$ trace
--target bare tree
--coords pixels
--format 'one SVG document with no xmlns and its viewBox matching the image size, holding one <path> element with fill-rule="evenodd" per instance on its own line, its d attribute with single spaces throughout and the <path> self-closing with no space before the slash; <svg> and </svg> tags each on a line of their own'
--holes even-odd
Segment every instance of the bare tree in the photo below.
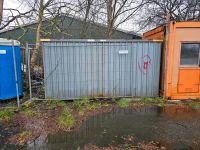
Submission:
<svg viewBox="0 0 200 150">
<path fill-rule="evenodd" d="M 79 16 L 83 17 L 83 23 L 81 32 L 81 36 L 82 38 L 86 38 L 87 37 L 85 33 L 88 27 L 89 23 L 100 23 L 106 27 L 106 33 L 105 33 L 107 38 L 112 38 L 113 32 L 115 30 L 122 24 L 128 21 L 134 17 L 140 9 L 145 4 L 145 0 L 79 0 L 78 2 L 78 6 L 81 10 Z"/>
<path fill-rule="evenodd" d="M 86 38 L 88 37 L 87 32 L 88 27 L 92 24 L 94 23 L 98 23 L 99 21 L 97 16 L 101 9 L 102 9 L 103 5 L 103 1 L 99 0 L 77 0 L 77 10 L 76 14 L 82 21 L 82 23 L 80 35 L 81 38 Z"/>
<path fill-rule="evenodd" d="M 107 30 L 107 38 L 111 38 L 114 30 L 119 27 L 119 25 L 123 24 L 124 23 L 135 16 L 137 13 L 142 7 L 145 3 L 143 0 L 106 0 L 105 2 L 106 6 Z"/>
<path fill-rule="evenodd" d="M 61 20 L 56 19 L 56 17 L 64 16 L 70 12 L 73 14 L 76 10 L 75 9 L 73 0 L 67 0 L 69 1 L 63 0 L 28 0 L 30 1 L 24 0 L 18 0 L 20 6 L 24 9 L 4 8 L 4 18 L 0 27 L 0 30 L 4 30 L 14 28 L 19 28 L 23 30 L 23 31 L 22 35 L 19 35 L 19 39 L 25 35 L 28 31 L 30 28 L 30 30 L 34 30 L 35 33 L 36 31 L 35 38 L 36 44 L 35 49 L 33 52 L 31 59 L 32 66 L 34 66 L 39 52 L 40 46 L 40 42 L 42 36 L 43 38 L 43 35 L 49 35 L 53 33 L 44 29 L 51 27 L 52 25 L 53 29 L 63 34 L 67 34 L 62 28 L 64 27 L 59 24 L 59 23 L 64 20 L 59 19 Z M 34 24 L 34 26 L 28 26 L 29 23 Z M 43 24 L 45 23 L 43 22 L 49 22 L 47 23 Z"/>
<path fill-rule="evenodd" d="M 36 33 L 36 47 L 31 59 L 31 64 L 34 66 L 36 59 L 37 58 L 40 47 L 41 33 L 42 25 L 44 18 L 44 12 L 47 7 L 53 2 L 53 0 L 49 0 L 45 3 L 44 4 L 44 0 L 41 0 L 37 3 L 39 4 L 38 9 L 38 17 L 37 24 L 38 22 Z M 37 7 L 37 4 L 36 5 Z"/>
<path fill-rule="evenodd" d="M 70 4 L 64 1 L 66 0 L 36 0 L 25 2 L 29 5 L 29 9 L 33 11 L 34 14 L 32 15 L 35 17 L 32 21 L 33 23 L 34 19 L 35 19 L 36 25 L 36 44 L 35 49 L 33 53 L 31 59 L 31 63 L 33 67 L 36 63 L 37 58 L 39 54 L 40 49 L 41 39 L 42 35 L 46 34 L 45 27 L 48 26 L 54 26 L 55 29 L 60 32 L 64 33 L 58 24 L 56 23 L 55 18 L 58 16 L 62 15 L 63 11 L 63 8 L 67 8 L 67 4 Z M 45 24 L 44 26 L 44 21 L 48 21 L 49 24 Z M 52 34 L 51 32 L 50 34 Z M 66 11 L 65 12 L 66 14 Z"/>
<path fill-rule="evenodd" d="M 83 3 L 79 2 L 80 10 L 81 8 L 84 12 L 85 13 L 83 21 L 82 29 L 80 34 L 81 38 L 85 38 L 87 36 L 86 33 L 87 27 L 87 23 L 90 13 L 92 5 L 94 0 L 84 0 L 86 1 L 81 2 Z"/>
<path fill-rule="evenodd" d="M 146 4 L 141 11 L 141 12 L 138 18 L 139 18 L 137 22 L 139 24 L 140 28 L 140 30 L 145 30 L 149 27 L 151 28 L 165 23 L 165 21 L 167 13 L 171 14 L 170 15 L 170 20 L 177 21 L 197 20 L 200 20 L 200 1 L 198 0 L 146 0 Z"/>
</svg>

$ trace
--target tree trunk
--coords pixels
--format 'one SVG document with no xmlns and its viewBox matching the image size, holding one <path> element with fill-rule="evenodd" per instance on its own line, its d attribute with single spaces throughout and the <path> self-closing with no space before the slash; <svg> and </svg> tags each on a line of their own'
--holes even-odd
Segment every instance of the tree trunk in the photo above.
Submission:
<svg viewBox="0 0 200 150">
<path fill-rule="evenodd" d="M 87 29 L 87 21 L 89 14 L 92 3 L 92 0 L 87 0 L 86 12 L 85 17 L 83 23 L 82 30 L 80 34 L 81 38 L 86 38 L 87 37 L 86 33 Z"/>
<path fill-rule="evenodd" d="M 113 28 L 113 9 L 112 4 L 113 0 L 107 0 L 107 31 L 106 35 L 109 40 L 112 36 Z"/>
<path fill-rule="evenodd" d="M 38 20 L 38 24 L 36 32 L 36 45 L 31 58 L 31 64 L 33 67 L 36 63 L 37 58 L 40 50 L 40 46 L 41 42 L 40 43 L 41 35 L 42 25 L 44 10 L 43 1 L 45 0 L 40 0 L 39 15 Z"/>
<path fill-rule="evenodd" d="M 1 24 L 3 16 L 3 8 L 4 0 L 0 0 L 0 24 Z"/>
</svg>

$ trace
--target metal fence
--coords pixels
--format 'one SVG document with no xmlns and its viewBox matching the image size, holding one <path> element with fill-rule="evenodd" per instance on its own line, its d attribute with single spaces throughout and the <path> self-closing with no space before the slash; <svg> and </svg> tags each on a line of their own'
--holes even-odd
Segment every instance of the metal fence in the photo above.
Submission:
<svg viewBox="0 0 200 150">
<path fill-rule="evenodd" d="M 29 89 L 29 93 L 30 99 L 45 99 L 44 88 L 44 83 L 45 83 L 44 79 L 44 75 L 43 58 L 41 46 L 39 49 L 36 49 L 36 45 L 34 44 L 26 44 L 27 58 L 27 67 L 26 80 L 26 84 L 28 84 Z M 37 56 L 33 63 L 32 57 L 34 52 L 36 52 L 37 50 Z"/>
<path fill-rule="evenodd" d="M 41 88 L 36 87 L 37 90 L 44 90 L 46 98 L 67 99 L 65 100 L 76 99 L 83 96 L 94 97 L 130 97 L 143 96 L 154 97 L 159 95 L 159 82 L 160 70 L 161 48 L 161 43 L 159 42 L 139 40 L 135 41 L 129 40 L 124 41 L 120 40 L 78 40 L 53 40 L 42 42 L 42 46 L 44 69 L 44 81 L 42 82 L 45 88 Z"/>
</svg>

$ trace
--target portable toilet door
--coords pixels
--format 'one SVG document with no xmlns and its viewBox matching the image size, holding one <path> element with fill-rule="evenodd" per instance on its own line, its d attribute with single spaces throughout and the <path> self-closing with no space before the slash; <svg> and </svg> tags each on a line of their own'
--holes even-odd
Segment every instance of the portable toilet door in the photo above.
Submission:
<svg viewBox="0 0 200 150">
<path fill-rule="evenodd" d="M 20 50 L 20 44 L 18 41 L 14 41 L 5 39 L 0 39 L 0 100 L 5 100 L 15 98 L 17 97 L 16 84 L 16 79 L 17 77 L 18 85 L 18 92 L 19 96 L 23 96 L 22 83 L 21 65 Z M 15 56 L 15 63 L 14 65 L 14 57 L 12 56 Z M 15 69 L 16 69 L 16 77 L 15 76 Z M 13 54 L 13 49 L 15 53 Z M 15 64 L 17 64 L 16 65 L 16 68 L 15 68 Z"/>
</svg>

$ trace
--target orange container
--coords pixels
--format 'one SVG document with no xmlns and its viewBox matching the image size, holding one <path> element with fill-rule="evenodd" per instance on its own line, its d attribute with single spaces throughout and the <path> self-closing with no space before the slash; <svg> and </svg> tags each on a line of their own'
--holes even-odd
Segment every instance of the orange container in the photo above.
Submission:
<svg viewBox="0 0 200 150">
<path fill-rule="evenodd" d="M 163 40 L 162 60 L 161 71 L 161 77 L 160 94 L 166 98 L 171 99 L 195 99 L 200 98 L 200 22 L 171 22 L 166 33 L 166 26 L 160 26 L 148 32 L 144 33 L 143 38 L 151 40 Z"/>
</svg>

